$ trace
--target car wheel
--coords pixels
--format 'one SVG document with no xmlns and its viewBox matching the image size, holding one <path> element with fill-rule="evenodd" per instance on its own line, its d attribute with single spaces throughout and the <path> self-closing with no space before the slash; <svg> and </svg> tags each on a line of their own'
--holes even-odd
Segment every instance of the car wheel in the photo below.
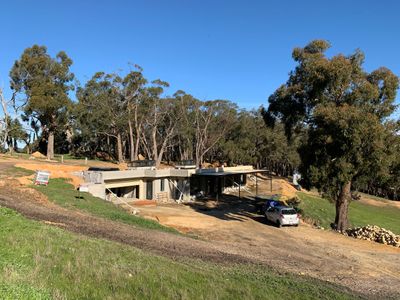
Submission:
<svg viewBox="0 0 400 300">
<path fill-rule="evenodd" d="M 282 226 L 279 220 L 277 220 L 276 224 L 278 228 L 281 228 Z"/>
</svg>

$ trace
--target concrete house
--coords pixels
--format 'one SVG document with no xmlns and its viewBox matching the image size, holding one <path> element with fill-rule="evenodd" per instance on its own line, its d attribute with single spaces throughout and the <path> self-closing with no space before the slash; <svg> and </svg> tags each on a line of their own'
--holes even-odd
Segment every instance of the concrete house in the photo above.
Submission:
<svg viewBox="0 0 400 300">
<path fill-rule="evenodd" d="M 136 199 L 145 200 L 156 200 L 162 202 L 166 202 L 171 200 L 180 201 L 188 201 L 196 195 L 210 196 L 213 197 L 223 194 L 226 187 L 238 187 L 246 185 L 247 175 L 252 173 L 265 172 L 262 170 L 253 170 L 252 166 L 228 167 L 224 167 L 208 169 L 196 169 L 194 164 L 186 163 L 178 165 L 174 168 L 162 169 L 155 169 L 154 165 L 151 161 L 131 162 L 128 170 L 120 171 L 121 170 L 95 168 L 84 172 L 85 186 L 88 192 L 99 198 L 116 202 L 132 201 Z"/>
</svg>

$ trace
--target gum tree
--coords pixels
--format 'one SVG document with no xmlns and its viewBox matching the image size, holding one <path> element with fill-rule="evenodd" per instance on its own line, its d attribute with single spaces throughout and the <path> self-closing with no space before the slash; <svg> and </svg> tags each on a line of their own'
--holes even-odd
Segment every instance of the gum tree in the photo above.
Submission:
<svg viewBox="0 0 400 300">
<path fill-rule="evenodd" d="M 399 82 L 397 77 L 389 69 L 382 67 L 369 73 L 363 69 L 364 54 L 358 50 L 347 56 L 340 54 L 328 58 L 325 53 L 330 46 L 328 42 L 323 40 L 315 40 L 303 48 L 294 48 L 292 56 L 297 65 L 290 74 L 287 82 L 276 90 L 269 98 L 269 108 L 264 113 L 264 119 L 268 125 L 273 125 L 277 118 L 285 125 L 285 130 L 289 140 L 293 132 L 301 128 L 309 134 L 299 152 L 302 160 L 301 169 L 307 187 L 316 187 L 336 204 L 335 228 L 340 231 L 345 230 L 348 225 L 348 208 L 351 197 L 352 183 L 359 177 L 372 172 L 385 172 L 389 164 L 386 154 L 385 138 L 386 132 L 385 122 L 395 109 L 394 101 Z"/>
<path fill-rule="evenodd" d="M 70 68 L 72 61 L 65 52 L 61 51 L 53 59 L 47 52 L 47 47 L 35 45 L 30 48 L 25 49 L 19 60 L 15 62 L 10 72 L 11 88 L 14 92 L 20 95 L 24 95 L 21 106 L 24 108 L 25 114 L 34 120 L 40 121 L 42 132 L 47 139 L 47 158 L 51 160 L 54 156 L 54 135 L 57 128 L 60 127 L 60 117 L 64 114 L 71 104 L 68 93 L 74 87 L 71 83 L 74 78 L 74 74 L 70 72 Z"/>
</svg>

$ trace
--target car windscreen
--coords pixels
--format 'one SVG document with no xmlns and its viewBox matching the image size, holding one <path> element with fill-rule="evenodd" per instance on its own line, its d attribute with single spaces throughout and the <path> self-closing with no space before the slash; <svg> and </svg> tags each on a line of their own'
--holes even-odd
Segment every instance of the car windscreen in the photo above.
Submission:
<svg viewBox="0 0 400 300">
<path fill-rule="evenodd" d="M 297 214 L 296 210 L 292 209 L 284 209 L 286 210 L 282 210 L 282 214 L 285 215 L 293 215 Z"/>
</svg>

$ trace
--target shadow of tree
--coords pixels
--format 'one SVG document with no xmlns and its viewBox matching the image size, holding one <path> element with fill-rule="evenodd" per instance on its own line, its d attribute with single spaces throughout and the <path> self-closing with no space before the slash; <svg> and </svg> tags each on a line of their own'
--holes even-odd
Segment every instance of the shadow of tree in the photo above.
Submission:
<svg viewBox="0 0 400 300">
<path fill-rule="evenodd" d="M 193 202 L 185 204 L 196 211 L 225 221 L 240 221 L 242 222 L 248 220 L 249 218 L 261 223 L 269 225 L 272 224 L 266 220 L 261 211 L 264 201 L 256 200 L 254 196 L 247 196 L 239 198 L 239 197 L 232 195 L 224 194 L 217 199 L 214 198 L 209 198 L 199 199 Z"/>
</svg>

